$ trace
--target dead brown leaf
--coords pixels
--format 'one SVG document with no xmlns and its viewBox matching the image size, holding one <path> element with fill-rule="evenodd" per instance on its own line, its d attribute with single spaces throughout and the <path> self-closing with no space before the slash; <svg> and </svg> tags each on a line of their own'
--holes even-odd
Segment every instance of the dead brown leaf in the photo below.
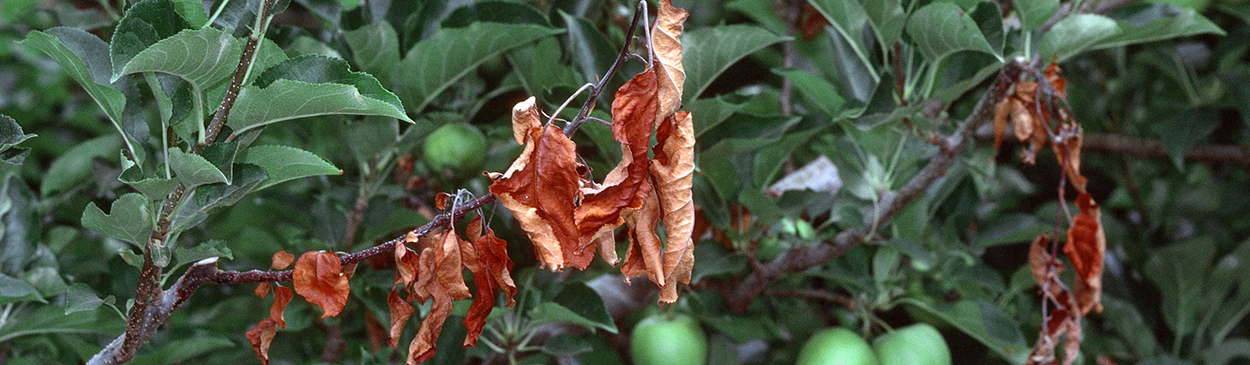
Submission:
<svg viewBox="0 0 1250 365">
<path fill-rule="evenodd" d="M 341 261 L 334 253 L 324 251 L 306 252 L 296 261 L 293 272 L 294 291 L 304 297 L 307 301 L 316 305 L 323 309 L 324 313 L 322 318 L 334 316 L 340 313 L 346 303 L 350 290 L 347 277 L 341 273 Z"/>
</svg>

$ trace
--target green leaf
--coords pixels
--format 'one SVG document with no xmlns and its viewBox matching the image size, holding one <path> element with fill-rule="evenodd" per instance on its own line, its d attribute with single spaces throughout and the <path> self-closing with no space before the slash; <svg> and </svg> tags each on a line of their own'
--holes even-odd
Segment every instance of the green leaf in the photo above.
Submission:
<svg viewBox="0 0 1250 365">
<path fill-rule="evenodd" d="M 262 145 L 251 147 L 243 151 L 239 158 L 239 162 L 260 166 L 269 177 L 255 189 L 262 189 L 286 181 L 303 177 L 323 175 L 340 175 L 342 171 L 326 160 L 310 152 L 292 147 L 276 145 Z"/>
<path fill-rule="evenodd" d="M 1030 31 L 1044 24 L 1059 9 L 1059 0 L 1012 0 L 1016 13 L 1021 19 L 1023 30 Z"/>
<path fill-rule="evenodd" d="M 179 180 L 144 176 L 143 172 L 137 165 L 126 170 L 119 176 L 118 180 L 132 187 L 150 200 L 157 200 L 165 198 L 168 194 L 174 190 Z"/>
<path fill-rule="evenodd" d="M 1037 45 L 1038 53 L 1044 59 L 1051 59 L 1052 56 L 1057 57 L 1055 62 L 1060 62 L 1117 35 L 1121 30 L 1114 20 L 1100 15 L 1092 14 L 1074 14 L 1055 24 L 1052 28 L 1042 35 Z"/>
<path fill-rule="evenodd" d="M 1160 140 L 1173 163 L 1178 169 L 1183 167 L 1186 153 L 1198 142 L 1206 139 L 1219 125 L 1221 120 L 1214 109 L 1208 108 L 1201 108 L 1181 112 L 1172 117 L 1153 125 L 1154 132 L 1160 136 Z"/>
<path fill-rule="evenodd" d="M 579 316 L 595 323 L 595 327 L 603 329 L 614 334 L 618 331 L 614 321 L 608 313 L 602 298 L 598 293 L 582 282 L 569 282 L 563 288 L 551 301 L 568 309 Z"/>
<path fill-rule="evenodd" d="M 346 143 L 351 150 L 356 161 L 367 175 L 372 167 L 368 163 L 375 162 L 383 155 L 388 155 L 395 152 L 395 146 L 400 135 L 399 124 L 395 118 L 371 116 L 356 120 L 350 121 L 342 128 Z"/>
<path fill-rule="evenodd" d="M 907 15 L 905 13 L 900 0 L 890 0 L 886 1 L 878 0 L 859 0 L 862 6 L 871 23 L 870 24 L 876 32 L 880 43 L 888 47 L 900 40 L 907 20 Z"/>
<path fill-rule="evenodd" d="M 530 324 L 535 326 L 550 323 L 561 323 L 574 325 L 593 330 L 601 327 L 599 323 L 584 317 L 561 305 L 553 302 L 544 302 L 539 304 L 529 312 L 527 316 L 531 319 Z"/>
<path fill-rule="evenodd" d="M 614 334 L 618 332 L 616 325 L 608 314 L 602 298 L 592 289 L 580 282 L 570 282 L 549 302 L 539 304 L 529 312 L 528 317 L 532 320 L 531 325 L 535 326 L 546 323 L 564 323 L 578 325 L 592 330 L 601 329 Z"/>
<path fill-rule="evenodd" d="M 265 88 L 250 86 L 243 88 L 229 117 L 227 123 L 237 134 L 255 128 L 282 121 L 307 117 L 337 114 L 388 116 L 412 122 L 402 108 L 383 100 L 366 97 L 357 86 L 331 83 L 321 84 L 311 84 L 303 82 L 281 79 Z"/>
<path fill-rule="evenodd" d="M 14 338 L 29 335 L 67 333 L 90 333 L 108 335 L 112 336 L 124 331 L 124 321 L 117 312 L 107 307 L 99 307 L 94 310 L 77 312 L 65 314 L 63 308 L 55 305 L 41 305 L 32 312 L 17 316 L 12 316 L 7 324 L 0 328 L 0 344 Z"/>
<path fill-rule="evenodd" d="M 172 364 L 194 362 L 198 360 L 203 361 L 202 355 L 212 352 L 222 350 L 229 351 L 235 349 L 238 345 L 229 339 L 220 337 L 199 337 L 176 340 L 170 343 L 163 344 L 153 352 L 135 357 L 129 364 L 134 365 L 151 365 Z"/>
<path fill-rule="evenodd" d="M 689 103 L 700 95 L 718 76 L 743 57 L 776 43 L 789 39 L 789 37 L 779 36 L 761 27 L 745 25 L 728 25 L 691 30 L 682 34 L 682 42 L 684 47 L 683 64 L 687 76 L 684 85 L 683 103 Z"/>
<path fill-rule="evenodd" d="M 873 34 L 869 34 L 872 30 L 868 13 L 858 0 L 809 0 L 808 2 L 822 15 L 830 22 L 830 26 L 845 40 L 849 41 L 853 54 L 862 59 L 866 54 L 868 47 L 866 43 Z M 878 14 L 883 16 L 886 5 L 882 5 Z"/>
<path fill-rule="evenodd" d="M 598 28 L 587 19 L 570 15 L 560 10 L 561 17 L 568 32 L 562 37 L 567 53 L 582 75 L 582 82 L 595 82 L 608 70 L 617 57 L 619 50 Z M 549 64 L 559 64 L 546 59 L 558 57 L 558 53 L 544 55 L 539 55 L 540 58 L 533 61 Z"/>
<path fill-rule="evenodd" d="M 176 247 L 174 254 L 176 267 L 213 257 L 219 257 L 229 259 L 233 259 L 232 251 L 226 246 L 225 242 L 218 240 L 213 240 L 190 247 Z"/>
<path fill-rule="evenodd" d="M 64 313 L 67 315 L 76 312 L 93 310 L 106 303 L 106 299 L 101 299 L 90 287 L 83 283 L 75 283 L 69 287 L 66 293 L 66 305 Z M 109 303 L 114 298 L 110 297 Z"/>
<path fill-rule="evenodd" d="M 588 337 L 575 335 L 573 333 L 565 332 L 554 336 L 544 341 L 540 349 L 544 353 L 554 356 L 571 356 L 592 351 L 592 348 L 588 342 Z"/>
<path fill-rule="evenodd" d="M 982 299 L 965 299 L 950 303 L 942 303 L 931 305 L 912 298 L 902 298 L 899 303 L 910 306 L 923 312 L 940 318 L 984 345 L 1010 363 L 1023 364 L 1027 358 L 1030 349 L 1025 343 L 1024 336 L 1020 333 L 1019 325 L 998 308 Z"/>
<path fill-rule="evenodd" d="M 36 136 L 35 134 L 28 134 L 24 133 L 20 125 L 12 118 L 8 116 L 0 114 L 0 151 L 6 150 L 16 145 Z"/>
<path fill-rule="evenodd" d="M 5 115 L 0 114 L 0 183 L 8 180 L 9 171 L 13 171 L 20 167 L 29 153 L 29 148 L 15 148 L 14 146 L 34 137 L 34 134 L 28 134 L 24 133 L 20 125 L 17 124 L 15 120 Z"/>
<path fill-rule="evenodd" d="M 399 38 L 395 30 L 388 22 L 380 21 L 371 23 L 356 29 L 344 33 L 345 40 L 352 53 L 354 62 L 361 70 L 369 73 L 381 80 L 390 80 L 393 71 L 400 62 Z"/>
<path fill-rule="evenodd" d="M 223 183 L 230 181 L 223 172 L 202 156 L 195 154 L 185 153 L 177 149 L 172 149 L 168 151 L 168 164 L 175 174 L 177 179 L 181 181 L 187 189 L 193 188 L 204 184 Z"/>
<path fill-rule="evenodd" d="M 130 193 L 120 197 L 113 202 L 109 214 L 104 213 L 94 202 L 89 203 L 82 216 L 81 223 L 84 228 L 88 228 L 114 238 L 128 242 L 141 247 L 147 240 L 149 234 L 153 228 L 153 224 L 148 204 L 148 200 L 138 193 Z"/>
<path fill-rule="evenodd" d="M 112 72 L 109 60 L 109 45 L 95 36 L 80 29 L 59 27 L 50 29 L 45 32 L 35 31 L 30 32 L 21 44 L 37 49 L 52 57 L 72 79 L 82 86 L 120 130 L 121 115 L 125 104 L 125 96 L 119 91 L 112 87 L 110 81 Z"/>
<path fill-rule="evenodd" d="M 192 196 L 188 201 L 183 203 L 171 224 L 172 230 L 182 229 L 202 220 L 207 212 L 216 208 L 232 205 L 244 196 L 251 192 L 268 177 L 264 169 L 254 164 L 238 163 L 233 166 L 234 178 L 231 184 L 220 183 L 200 186 L 192 191 Z"/>
<path fill-rule="evenodd" d="M 758 24 L 777 34 L 783 34 L 787 31 L 788 25 L 773 7 L 773 1 L 769 0 L 732 0 L 724 3 L 724 9 L 736 11 L 749 18 Z"/>
<path fill-rule="evenodd" d="M 168 0 L 143 0 L 127 9 L 124 16 L 119 22 L 113 33 L 109 51 L 113 74 L 118 75 L 124 66 L 138 54 L 159 41 L 191 27 L 177 12 L 173 3 Z"/>
<path fill-rule="evenodd" d="M 933 63 L 938 63 L 949 54 L 961 51 L 976 51 L 998 56 L 979 29 L 977 24 L 959 7 L 951 3 L 940 2 L 929 4 L 915 11 L 908 20 L 906 28 L 907 33 L 916 44 L 926 59 Z"/>
<path fill-rule="evenodd" d="M 710 244 L 696 244 L 694 248 L 697 259 L 694 264 L 692 276 L 692 280 L 697 281 L 704 277 L 738 273 L 747 269 L 747 258 L 743 255 L 727 249 L 722 245 L 718 243 Z"/>
<path fill-rule="evenodd" d="M 1186 242 L 1171 245 L 1154 251 L 1143 267 L 1143 275 L 1156 285 L 1162 297 L 1161 312 L 1165 323 L 1179 336 L 1185 336 L 1194 333 L 1207 305 L 1212 305 L 1216 303 L 1204 303 L 1204 293 L 1207 287 L 1209 269 L 1215 258 L 1216 252 L 1215 242 L 1208 236 L 1200 236 Z"/>
<path fill-rule="evenodd" d="M 14 175 L 0 178 L 0 270 L 0 272 L 13 276 L 19 276 L 23 274 L 28 265 L 29 260 L 37 253 L 42 231 L 41 218 L 39 211 L 39 202 L 21 177 Z"/>
<path fill-rule="evenodd" d="M 1032 215 L 1022 214 L 1011 214 L 1000 217 L 979 230 L 974 245 L 981 248 L 985 248 L 1007 244 L 1031 241 L 1038 235 L 1051 229 L 1043 222 Z"/>
<path fill-rule="evenodd" d="M 90 177 L 93 171 L 92 160 L 96 158 L 107 158 L 116 156 L 121 147 L 121 138 L 117 135 L 110 134 L 80 143 L 67 151 L 54 161 L 48 169 L 40 187 L 40 194 L 45 197 L 71 189 Z"/>
<path fill-rule="evenodd" d="M 37 301 L 43 303 L 48 303 L 39 293 L 38 290 L 25 281 L 4 274 L 0 274 L 0 304 L 5 304 L 24 301 Z"/>
<path fill-rule="evenodd" d="M 417 43 L 406 54 L 391 82 L 400 98 L 415 112 L 421 111 L 443 90 L 487 60 L 508 50 L 560 32 L 560 30 L 540 26 L 521 24 L 475 23 L 465 28 L 443 29 L 432 36 Z"/>
<path fill-rule="evenodd" d="M 208 18 L 208 14 L 206 13 L 201 0 L 172 0 L 173 2 L 175 12 L 188 22 L 193 27 L 198 27 L 206 25 Z"/>
<path fill-rule="evenodd" d="M 1131 8 L 1137 10 L 1118 20 L 1120 31 L 1114 35 L 1099 42 L 1093 49 L 1109 48 L 1200 34 L 1212 34 L 1223 36 L 1226 32 L 1193 9 L 1174 5 L 1156 3 L 1146 6 Z"/>
<path fill-rule="evenodd" d="M 813 102 L 817 108 L 838 119 L 838 116 L 849 109 L 843 109 L 842 107 L 845 101 L 832 84 L 822 78 L 816 76 L 806 72 L 797 70 L 784 70 L 774 69 L 773 72 L 784 77 L 792 82 L 795 89 L 799 91 Z"/>
<path fill-rule="evenodd" d="M 512 66 L 513 72 L 519 79 L 527 92 L 532 95 L 547 95 L 547 91 L 562 86 L 572 86 L 578 80 L 586 80 L 579 77 L 576 70 L 558 62 L 552 62 L 551 58 L 559 56 L 562 51 L 559 40 L 554 37 L 548 37 L 537 40 L 533 44 L 513 49 L 506 54 L 507 61 Z M 619 73 L 618 77 L 622 77 Z"/>
<path fill-rule="evenodd" d="M 237 39 L 219 30 L 210 27 L 193 30 L 184 30 L 171 37 L 163 39 L 138 53 L 124 65 L 117 65 L 119 71 L 114 75 L 113 80 L 128 74 L 148 72 L 159 72 L 176 76 L 190 82 L 203 91 L 216 85 L 227 81 L 237 67 L 242 49 L 242 43 Z"/>
<path fill-rule="evenodd" d="M 743 108 L 743 104 L 732 103 L 720 97 L 696 99 L 685 105 L 684 109 L 699 117 L 693 119 L 696 137 L 701 136 L 705 133 L 711 130 L 721 123 L 727 120 L 735 113 Z"/>
</svg>

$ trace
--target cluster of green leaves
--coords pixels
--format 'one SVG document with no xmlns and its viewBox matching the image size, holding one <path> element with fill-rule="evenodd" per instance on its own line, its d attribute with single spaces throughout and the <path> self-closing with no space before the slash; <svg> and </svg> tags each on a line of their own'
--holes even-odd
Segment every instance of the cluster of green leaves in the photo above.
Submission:
<svg viewBox="0 0 1250 365">
<path fill-rule="evenodd" d="M 61 363 L 85 360 L 122 329 L 125 298 L 133 297 L 139 255 L 171 190 L 181 183 L 189 194 L 171 218 L 173 233 L 156 254 L 173 268 L 205 257 L 222 256 L 225 269 L 265 268 L 274 251 L 348 250 L 426 222 L 432 193 L 463 188 L 482 193 L 488 181 L 475 172 L 450 174 L 417 163 L 398 169 L 440 124 L 469 122 L 488 137 L 485 171 L 503 171 L 518 153 L 507 117 L 513 103 L 534 94 L 548 111 L 609 68 L 625 38 L 619 23 L 634 3 L 602 0 L 415 2 L 295 0 L 287 11 L 294 20 L 269 27 L 219 140 L 197 152 L 206 124 L 225 94 L 248 35 L 255 29 L 257 1 L 215 1 L 207 12 L 195 0 L 148 0 L 100 10 L 38 9 L 33 2 L 6 1 L 0 9 L 0 73 L 40 82 L 10 83 L 0 76 L 0 110 L 16 119 L 0 118 L 0 213 L 5 229 L 0 239 L 0 343 L 13 363 Z M 1086 362 L 1101 354 L 1126 364 L 1142 360 L 1223 364 L 1244 352 L 1250 285 L 1245 201 L 1235 199 L 1250 181 L 1243 168 L 1185 161 L 1190 146 L 1209 143 L 1244 144 L 1250 116 L 1250 63 L 1245 60 L 1250 32 L 1246 10 L 1223 4 L 1204 12 L 1164 4 L 1134 4 L 1106 14 L 1078 14 L 1045 24 L 1064 5 L 1057 0 L 1015 0 L 1007 17 L 995 1 L 811 0 L 793 10 L 829 21 L 802 37 L 770 0 L 675 1 L 692 13 L 684 34 L 685 108 L 694 112 L 698 147 L 695 200 L 717 238 L 697 243 L 694 281 L 730 283 L 751 273 L 750 259 L 767 263 L 789 248 L 826 243 L 845 229 L 858 229 L 884 194 L 906 184 L 938 149 L 925 142 L 926 132 L 950 133 L 948 120 L 965 118 L 989 78 L 1014 56 L 1062 60 L 1072 109 L 1087 131 L 1159 139 L 1171 158 L 1163 161 L 1089 152 L 1084 165 L 1108 231 L 1105 310 L 1087 325 Z M 1017 167 L 1011 153 L 977 143 L 936 183 L 885 226 L 873 228 L 878 238 L 826 265 L 782 278 L 770 286 L 776 291 L 820 289 L 856 299 L 849 309 L 789 296 L 765 296 L 741 313 L 731 312 L 720 292 L 693 289 L 675 308 L 694 314 L 709 331 L 713 363 L 791 363 L 803 338 L 833 323 L 862 330 L 923 320 L 942 327 L 961 361 L 1023 363 L 1041 318 L 1024 244 L 1054 224 L 1057 166 Z M 519 307 L 493 312 L 486 346 L 459 351 L 463 328 L 448 321 L 435 364 L 519 349 L 534 363 L 565 355 L 596 363 L 623 363 L 621 353 L 600 334 L 631 326 L 641 315 L 612 318 L 586 282 L 609 271 L 597 263 L 589 271 L 557 276 L 538 271 L 519 231 L 504 218 L 491 221 L 516 256 Z M 328 343 L 346 341 L 341 354 L 365 363 L 386 363 L 394 356 L 370 326 L 385 322 L 393 271 L 362 268 L 352 280 L 352 298 L 340 317 L 326 319 L 302 300 L 292 302 L 269 356 L 297 363 L 319 362 Z M 243 333 L 267 313 L 248 287 L 205 285 L 138 356 L 136 363 L 255 361 Z M 772 197 L 765 190 L 787 171 L 825 156 L 836 165 L 841 191 L 787 191 Z M 590 122 L 574 137 L 594 174 L 604 174 L 620 156 L 608 127 Z M 525 335 L 553 321 L 590 329 L 596 336 L 557 336 L 540 343 Z M 631 60 L 611 82 L 618 85 L 642 66 Z M 368 203 L 354 232 L 348 223 L 360 199 Z M 604 97 L 592 115 L 605 120 L 610 98 Z M 457 302 L 453 317 L 466 313 L 468 301 Z M 926 113 L 933 101 L 949 107 Z"/>
</svg>

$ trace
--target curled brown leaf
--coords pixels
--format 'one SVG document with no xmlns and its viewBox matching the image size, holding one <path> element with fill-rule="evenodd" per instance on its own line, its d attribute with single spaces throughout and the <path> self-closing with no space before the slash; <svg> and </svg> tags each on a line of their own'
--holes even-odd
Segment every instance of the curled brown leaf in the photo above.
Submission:
<svg viewBox="0 0 1250 365">
<path fill-rule="evenodd" d="M 316 305 L 324 311 L 322 318 L 334 316 L 341 312 L 347 300 L 350 290 L 347 277 L 341 273 L 341 262 L 338 256 L 333 253 L 324 251 L 306 252 L 296 261 L 292 274 L 295 292 L 304 297 L 307 301 Z"/>
<path fill-rule="evenodd" d="M 388 293 L 387 301 L 390 313 L 390 328 L 389 332 L 388 345 L 393 348 L 397 346 L 404 327 L 413 312 L 416 309 L 406 301 L 401 298 L 397 291 L 393 290 Z"/>
<path fill-rule="evenodd" d="M 540 263 L 554 270 L 562 268 L 571 261 L 582 261 L 577 258 L 566 257 L 565 247 L 576 247 L 580 242 L 577 226 L 574 222 L 574 203 L 578 193 L 578 181 L 575 145 L 559 128 L 550 125 L 539 128 L 530 128 L 526 133 L 525 149 L 505 174 L 497 178 L 490 187 L 490 191 L 497 196 L 501 204 L 511 211 L 533 243 Z"/>
<path fill-rule="evenodd" d="M 1077 274 L 1077 278 L 1074 287 L 1076 298 L 1080 305 L 1080 311 L 1082 315 L 1086 314 L 1092 309 L 1102 310 L 1101 299 L 1101 293 L 1102 285 L 1101 276 L 1104 263 L 1104 256 L 1106 241 L 1105 235 L 1100 223 L 1100 208 L 1088 193 L 1081 193 L 1076 200 L 1077 205 L 1080 210 L 1079 214 L 1073 218 L 1072 226 L 1067 233 L 1067 243 L 1064 248 L 1064 253 L 1069 257 Z"/>
<path fill-rule="evenodd" d="M 274 290 L 275 298 L 274 302 L 271 307 L 270 314 L 270 318 L 274 320 L 280 327 L 285 328 L 284 312 L 285 308 L 293 298 L 293 294 L 291 288 L 280 286 Z"/>
<path fill-rule="evenodd" d="M 246 337 L 251 344 L 257 356 L 261 361 L 262 364 L 269 364 L 269 359 L 268 352 L 273 338 L 276 334 L 277 330 L 276 322 L 271 318 L 265 318 L 258 323 L 256 327 L 246 332 Z"/>
<path fill-rule="evenodd" d="M 657 91 L 659 104 L 655 116 L 654 121 L 663 120 L 677 110 L 681 104 L 685 74 L 682 64 L 682 57 L 683 47 L 680 41 L 680 36 L 683 31 L 683 24 L 689 14 L 685 10 L 673 7 L 669 0 L 663 0 L 658 3 L 657 17 L 651 32 L 651 43 L 655 57 L 654 61 L 660 65 L 656 68 L 655 75 L 659 82 Z"/>
<path fill-rule="evenodd" d="M 272 255 L 272 261 L 271 268 L 279 270 L 284 269 L 290 265 L 294 260 L 295 256 L 283 250 L 277 252 Z"/>
<path fill-rule="evenodd" d="M 650 167 L 656 182 L 656 194 L 659 200 L 659 205 L 666 231 L 666 245 L 664 252 L 663 274 L 664 278 L 660 298 L 660 302 L 671 303 L 677 299 L 676 288 L 678 282 L 689 283 L 694 261 L 693 250 L 694 210 L 692 188 L 694 165 L 694 148 L 695 140 L 691 113 L 684 111 L 680 111 L 665 119 L 657 129 L 657 141 L 655 157 Z"/>
</svg>

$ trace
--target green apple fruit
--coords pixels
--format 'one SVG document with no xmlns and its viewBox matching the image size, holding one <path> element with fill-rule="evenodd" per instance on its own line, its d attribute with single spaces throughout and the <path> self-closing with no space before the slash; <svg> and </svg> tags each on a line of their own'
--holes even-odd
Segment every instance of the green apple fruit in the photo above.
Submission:
<svg viewBox="0 0 1250 365">
<path fill-rule="evenodd" d="M 936 365 L 951 365 L 952 361 L 950 349 L 942 336 L 935 327 L 925 323 L 918 323 L 880 336 L 874 340 L 873 347 L 878 357 L 883 364 Z"/>
<path fill-rule="evenodd" d="M 844 328 L 837 327 L 823 330 L 813 335 L 802 347 L 797 358 L 796 365 L 880 365 L 881 363 L 867 342 L 857 334 Z"/>
<path fill-rule="evenodd" d="M 452 123 L 441 126 L 428 136 L 425 142 L 423 150 L 423 159 L 430 168 L 437 171 L 448 169 L 462 173 L 470 172 L 479 168 L 484 161 L 487 150 L 487 142 L 481 132 L 471 125 L 462 123 Z"/>
<path fill-rule="evenodd" d="M 634 365 L 700 365 L 705 364 L 708 355 L 706 334 L 694 319 L 686 315 L 670 315 L 660 314 L 643 319 L 634 328 L 631 335 L 630 350 Z"/>
</svg>

